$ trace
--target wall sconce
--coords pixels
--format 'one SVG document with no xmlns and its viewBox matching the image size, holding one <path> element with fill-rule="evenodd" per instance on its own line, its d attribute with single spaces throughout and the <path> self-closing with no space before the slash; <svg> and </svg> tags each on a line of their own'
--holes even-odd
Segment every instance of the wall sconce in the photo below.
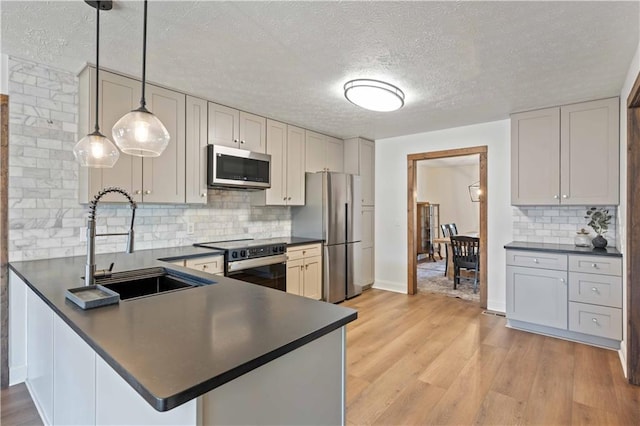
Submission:
<svg viewBox="0 0 640 426">
<path fill-rule="evenodd" d="M 480 197 L 482 193 L 481 189 L 480 188 L 480 182 L 478 181 L 468 186 L 468 189 L 470 197 L 472 202 L 480 202 Z"/>
</svg>

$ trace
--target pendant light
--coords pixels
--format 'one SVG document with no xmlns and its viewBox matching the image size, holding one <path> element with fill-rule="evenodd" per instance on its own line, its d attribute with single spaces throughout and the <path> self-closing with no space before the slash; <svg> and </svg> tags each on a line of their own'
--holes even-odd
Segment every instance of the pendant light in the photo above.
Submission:
<svg viewBox="0 0 640 426">
<path fill-rule="evenodd" d="M 161 121 L 146 108 L 145 93 L 146 71 L 146 46 L 147 24 L 147 0 L 144 0 L 143 42 L 142 79 L 142 92 L 139 108 L 128 113 L 119 120 L 113 127 L 112 134 L 117 145 L 123 153 L 130 155 L 144 157 L 156 157 L 162 154 L 169 142 L 170 136 L 168 131 Z"/>
<path fill-rule="evenodd" d="M 78 142 L 74 147 L 73 152 L 77 162 L 83 167 L 104 168 L 109 168 L 113 167 L 119 157 L 119 152 L 115 145 L 106 137 L 100 132 L 99 125 L 99 48 L 100 10 L 111 10 L 112 6 L 112 1 L 86 1 L 86 3 L 95 8 L 97 12 L 96 51 L 95 114 L 95 121 L 94 132 L 87 135 Z"/>
</svg>

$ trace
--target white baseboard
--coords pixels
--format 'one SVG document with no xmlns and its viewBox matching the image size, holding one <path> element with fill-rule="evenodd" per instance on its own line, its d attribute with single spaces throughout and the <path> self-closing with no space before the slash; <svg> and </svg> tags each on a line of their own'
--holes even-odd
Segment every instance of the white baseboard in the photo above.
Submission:
<svg viewBox="0 0 640 426">
<path fill-rule="evenodd" d="M 626 378 L 628 378 L 627 367 L 627 362 L 626 358 L 627 352 L 627 347 L 626 342 L 624 339 L 621 343 L 620 348 L 618 351 L 619 356 L 621 363 L 625 379 Z"/>
<path fill-rule="evenodd" d="M 42 421 L 44 425 L 50 425 L 53 423 L 46 417 L 38 399 L 36 398 L 28 380 L 25 383 L 28 391 L 35 406 Z"/>
<path fill-rule="evenodd" d="M 27 375 L 27 365 L 22 365 L 20 366 L 16 366 L 10 367 L 9 376 L 10 380 L 9 381 L 9 385 L 12 386 L 20 383 L 25 382 Z"/>
<path fill-rule="evenodd" d="M 407 294 L 407 287 L 406 283 L 377 280 L 374 283 L 372 288 L 400 293 Z"/>
<path fill-rule="evenodd" d="M 504 300 L 487 300 L 487 309 L 495 312 L 506 313 L 506 304 Z"/>
</svg>

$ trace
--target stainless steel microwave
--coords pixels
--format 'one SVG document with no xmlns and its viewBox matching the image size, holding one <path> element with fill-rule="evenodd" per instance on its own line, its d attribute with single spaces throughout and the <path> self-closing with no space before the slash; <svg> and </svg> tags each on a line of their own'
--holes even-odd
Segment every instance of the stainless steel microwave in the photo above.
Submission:
<svg viewBox="0 0 640 426">
<path fill-rule="evenodd" d="M 267 154 L 258 153 L 220 145 L 207 145 L 207 182 L 209 187 L 214 188 L 259 189 L 266 189 L 270 188 L 270 162 L 271 156 Z"/>
</svg>

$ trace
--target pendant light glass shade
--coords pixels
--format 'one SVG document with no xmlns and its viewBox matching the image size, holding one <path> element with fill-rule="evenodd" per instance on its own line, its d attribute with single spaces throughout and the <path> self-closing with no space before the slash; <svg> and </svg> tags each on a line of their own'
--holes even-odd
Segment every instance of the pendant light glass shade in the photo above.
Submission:
<svg viewBox="0 0 640 426">
<path fill-rule="evenodd" d="M 405 96 L 402 90 L 395 86 L 382 81 L 367 79 L 357 79 L 345 83 L 344 88 L 344 94 L 347 100 L 356 105 L 369 110 L 381 112 L 387 112 L 396 110 L 402 107 L 404 103 Z"/>
<path fill-rule="evenodd" d="M 109 10 L 113 7 L 110 1 L 98 1 L 96 2 L 87 2 L 91 7 L 95 7 L 97 11 L 96 24 L 96 76 L 95 99 L 95 119 L 94 132 L 85 136 L 73 147 L 73 153 L 76 160 L 82 167 L 101 168 L 112 168 L 119 158 L 119 152 L 116 146 L 106 137 L 100 132 L 98 119 L 99 115 L 98 109 L 99 105 L 99 48 L 100 10 Z"/>
<path fill-rule="evenodd" d="M 114 125 L 112 135 L 118 146 L 123 153 L 134 156 L 149 157 L 156 157 L 162 154 L 170 140 L 170 135 L 163 123 L 153 114 L 145 110 L 138 109 L 130 112 L 124 116 Z"/>
<path fill-rule="evenodd" d="M 116 146 L 107 138 L 99 132 L 95 132 L 85 136 L 74 147 L 73 152 L 77 162 L 83 167 L 104 168 L 112 168 L 119 158 L 119 152 Z"/>
<path fill-rule="evenodd" d="M 144 157 L 157 157 L 161 155 L 167 146 L 170 140 L 170 135 L 166 128 L 159 119 L 146 109 L 145 91 L 146 77 L 146 46 L 147 24 L 147 0 L 144 0 L 144 7 L 143 35 L 142 86 L 142 92 L 139 108 L 128 113 L 119 120 L 114 126 L 112 130 L 113 137 L 117 145 L 123 153 L 130 155 Z"/>
</svg>

